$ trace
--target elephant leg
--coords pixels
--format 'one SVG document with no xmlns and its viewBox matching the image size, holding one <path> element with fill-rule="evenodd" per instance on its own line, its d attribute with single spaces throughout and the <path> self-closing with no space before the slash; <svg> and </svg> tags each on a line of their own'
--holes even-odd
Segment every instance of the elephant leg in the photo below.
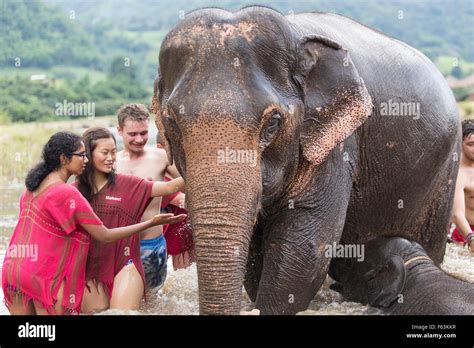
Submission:
<svg viewBox="0 0 474 348">
<path fill-rule="evenodd" d="M 275 224 L 271 231 L 267 231 L 264 247 L 263 267 L 255 306 L 264 314 L 295 314 L 308 308 L 309 303 L 314 297 L 324 281 L 329 268 L 330 257 L 325 256 L 326 246 L 338 241 L 342 232 L 342 223 L 324 223 L 316 221 L 310 212 L 300 212 L 297 219 L 291 219 L 291 214 L 286 214 L 286 219 Z"/>
<path fill-rule="evenodd" d="M 321 172 L 317 183 L 310 192 L 294 202 L 294 209 L 283 209 L 269 219 L 265 226 L 263 236 L 263 265 L 256 302 L 256 307 L 264 314 L 295 314 L 306 309 L 326 278 L 331 257 L 326 254 L 328 246 L 338 242 L 342 233 L 351 189 L 351 181 L 347 170 L 337 171 L 331 175 Z"/>
</svg>

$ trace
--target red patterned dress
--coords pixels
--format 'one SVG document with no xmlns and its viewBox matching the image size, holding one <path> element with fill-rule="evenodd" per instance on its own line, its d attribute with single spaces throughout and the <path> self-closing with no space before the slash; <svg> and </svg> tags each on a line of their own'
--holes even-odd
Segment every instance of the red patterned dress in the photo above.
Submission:
<svg viewBox="0 0 474 348">
<path fill-rule="evenodd" d="M 85 285 L 86 264 L 91 236 L 80 226 L 84 224 L 102 225 L 101 221 L 96 215 L 88 202 L 75 187 L 62 183 L 55 183 L 46 188 L 35 197 L 32 192 L 25 190 L 20 199 L 20 212 L 18 221 L 9 244 L 2 268 L 2 286 L 7 307 L 11 305 L 15 294 L 20 294 L 25 307 L 31 299 L 35 305 L 44 308 L 49 314 L 79 314 Z M 62 313 L 56 313 L 54 308 L 58 297 L 58 291 L 64 281 L 62 308 Z"/>
</svg>

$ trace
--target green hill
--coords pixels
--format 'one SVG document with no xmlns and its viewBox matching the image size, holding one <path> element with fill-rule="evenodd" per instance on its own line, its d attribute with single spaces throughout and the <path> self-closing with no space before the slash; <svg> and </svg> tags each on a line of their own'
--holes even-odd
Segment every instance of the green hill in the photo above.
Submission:
<svg viewBox="0 0 474 348">
<path fill-rule="evenodd" d="M 70 65 L 87 67 L 92 69 L 100 68 L 103 62 L 99 51 L 95 48 L 93 36 L 85 31 L 77 21 L 66 16 L 57 5 L 46 4 L 37 1 L 17 0 L 0 0 L 0 26 L 1 30 L 0 41 L 0 67 L 31 67 L 48 68 L 58 65 Z"/>
<path fill-rule="evenodd" d="M 451 74 L 450 69 L 446 62 L 455 57 L 460 63 L 459 73 L 462 77 L 474 72 L 469 62 L 474 62 L 474 0 L 453 0 L 449 1 L 431 0 L 315 0 L 297 1 L 283 0 L 276 1 L 260 0 L 159 0 L 102 0 L 98 1 L 84 0 L 0 0 L 0 27 L 2 31 L 0 38 L 0 68 L 14 67 L 15 58 L 20 58 L 22 67 L 34 67 L 46 69 L 57 66 L 71 66 L 91 69 L 91 75 L 107 70 L 111 60 L 117 56 L 128 57 L 135 62 L 139 62 L 138 73 L 145 82 L 149 83 L 154 78 L 160 43 L 165 34 L 188 12 L 202 7 L 215 6 L 231 10 L 255 4 L 272 7 L 284 14 L 308 11 L 320 11 L 338 13 L 352 18 L 410 44 L 424 53 L 440 66 L 444 74 Z M 66 78 L 79 75 L 65 72 L 54 76 Z"/>
<path fill-rule="evenodd" d="M 255 4 L 269 6 L 284 14 L 311 11 L 332 12 L 342 14 L 408 43 L 423 52 L 435 62 L 444 75 L 453 75 L 459 78 L 474 73 L 474 0 L 453 0 L 449 1 L 431 0 L 317 0 L 311 1 L 291 0 L 270 1 L 260 0 L 96 0 L 0 0 L 0 123 L 54 119 L 65 116 L 58 116 L 55 105 L 64 101 L 79 103 L 84 102 L 95 103 L 95 115 L 113 114 L 122 103 L 129 102 L 149 102 L 152 91 L 152 82 L 156 74 L 159 47 L 164 36 L 187 12 L 204 7 L 219 7 L 232 10 Z M 30 76 L 40 74 L 46 75 L 44 81 L 31 81 Z M 460 100 L 469 90 L 454 91 Z"/>
<path fill-rule="evenodd" d="M 434 0 L 337 0 L 297 0 L 293 1 L 285 0 L 222 0 L 218 1 L 206 0 L 189 1 L 185 0 L 120 0 L 102 0 L 94 3 L 82 0 L 47 0 L 62 5 L 65 12 L 76 11 L 79 21 L 89 24 L 93 27 L 97 25 L 132 31 L 167 31 L 176 24 L 184 13 L 203 7 L 214 6 L 232 10 L 251 5 L 262 5 L 271 7 L 283 13 L 313 11 L 332 12 L 348 16 L 418 48 L 433 60 L 440 56 L 454 56 L 469 61 L 474 61 L 474 49 L 472 43 L 474 36 L 474 2 L 470 0 L 452 0 L 448 1 Z"/>
</svg>

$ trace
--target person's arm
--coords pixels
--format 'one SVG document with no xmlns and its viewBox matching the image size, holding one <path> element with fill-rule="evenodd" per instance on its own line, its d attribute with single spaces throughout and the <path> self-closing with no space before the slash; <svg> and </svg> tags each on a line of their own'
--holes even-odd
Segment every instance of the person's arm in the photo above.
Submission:
<svg viewBox="0 0 474 348">
<path fill-rule="evenodd" d="M 168 162 L 168 164 L 165 171 L 165 175 L 166 175 L 171 178 L 177 178 L 181 176 L 176 167 L 175 164 L 171 165 Z"/>
<path fill-rule="evenodd" d="M 182 177 L 177 178 L 167 182 L 159 181 L 154 182 L 153 185 L 151 193 L 151 197 L 156 197 L 169 195 L 184 190 L 184 181 Z"/>
<path fill-rule="evenodd" d="M 185 194 L 181 192 L 173 198 L 169 203 L 169 204 L 182 209 L 185 209 Z"/>
<path fill-rule="evenodd" d="M 95 239 L 103 243 L 109 243 L 121 239 L 126 238 L 134 234 L 156 225 L 173 224 L 182 221 L 186 218 L 186 214 L 182 214 L 175 216 L 172 214 L 158 214 L 151 219 L 143 222 L 128 226 L 109 229 L 103 225 L 81 224 L 82 227 Z"/>
<path fill-rule="evenodd" d="M 465 197 L 464 195 L 465 179 L 461 172 L 460 172 L 457 179 L 456 184 L 454 199 L 451 221 L 455 224 L 459 232 L 466 238 L 471 231 L 470 225 L 465 216 Z M 474 250 L 474 241 L 472 241 L 469 246 L 470 250 Z"/>
</svg>

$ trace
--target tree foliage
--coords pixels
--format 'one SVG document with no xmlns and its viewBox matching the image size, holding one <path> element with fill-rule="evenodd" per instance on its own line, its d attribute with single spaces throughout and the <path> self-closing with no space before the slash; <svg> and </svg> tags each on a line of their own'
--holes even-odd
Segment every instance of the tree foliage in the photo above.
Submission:
<svg viewBox="0 0 474 348">
<path fill-rule="evenodd" d="M 48 68 L 57 65 L 68 65 L 83 66 L 91 68 L 99 68 L 103 63 L 103 59 L 93 44 L 93 36 L 87 33 L 77 21 L 66 16 L 59 7 L 37 1 L 17 0 L 0 0 L 0 27 L 2 31 L 0 38 L 0 66 L 7 67 L 15 66 Z"/>
</svg>

